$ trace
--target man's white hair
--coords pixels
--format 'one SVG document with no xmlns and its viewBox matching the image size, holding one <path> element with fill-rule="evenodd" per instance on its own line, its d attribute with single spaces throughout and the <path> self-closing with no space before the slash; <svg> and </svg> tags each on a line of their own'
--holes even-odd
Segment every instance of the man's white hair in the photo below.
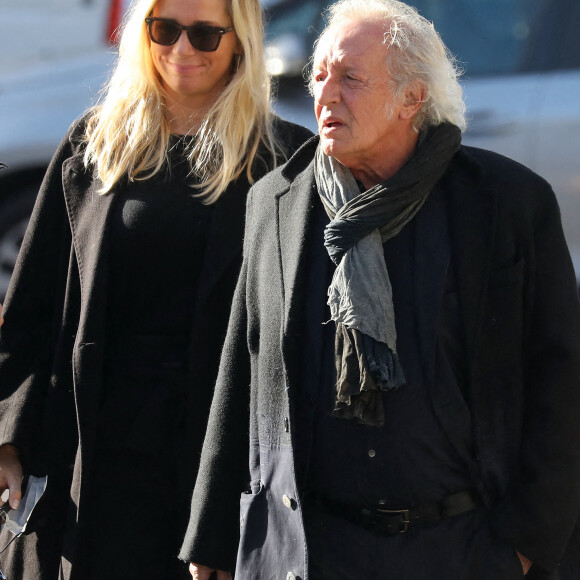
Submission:
<svg viewBox="0 0 580 580">
<path fill-rule="evenodd" d="M 465 110 L 461 86 L 458 80 L 461 72 L 453 56 L 444 44 L 432 23 L 419 14 L 415 8 L 396 0 L 339 0 L 327 9 L 326 15 L 327 25 L 315 44 L 314 59 L 322 38 L 337 26 L 349 21 L 379 21 L 384 23 L 383 45 L 387 46 L 386 55 L 386 71 L 389 75 L 394 96 L 398 98 L 409 84 L 419 81 L 425 88 L 425 96 L 421 107 L 414 120 L 414 125 L 417 130 L 427 126 L 434 126 L 446 122 L 453 123 L 462 130 L 466 129 Z M 313 90 L 312 71 L 310 71 L 309 85 L 312 94 Z"/>
</svg>

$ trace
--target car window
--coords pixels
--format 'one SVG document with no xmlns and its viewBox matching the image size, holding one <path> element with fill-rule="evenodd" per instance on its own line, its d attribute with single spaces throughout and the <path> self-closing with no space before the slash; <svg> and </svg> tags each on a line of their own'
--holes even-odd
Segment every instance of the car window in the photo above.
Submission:
<svg viewBox="0 0 580 580">
<path fill-rule="evenodd" d="M 432 21 L 450 50 L 457 58 L 467 78 L 471 77 L 580 68 L 580 44 L 578 33 L 580 26 L 580 0 L 408 0 L 423 16 Z M 299 36 L 306 40 L 308 54 L 305 59 L 310 56 L 312 44 L 323 28 L 322 13 L 329 4 L 328 0 L 270 0 L 264 3 L 268 22 L 267 37 L 269 43 L 286 34 Z"/>
<path fill-rule="evenodd" d="M 266 9 L 267 33 L 267 39 L 274 38 L 285 34 L 308 35 L 312 35 L 312 42 L 323 29 L 322 9 L 326 6 L 326 3 L 314 2 L 307 0 L 292 0 L 291 2 L 283 1 L 268 5 Z"/>
<path fill-rule="evenodd" d="M 576 0 L 543 0 L 534 23 L 525 51 L 522 55 L 521 70 L 526 71 L 571 70 L 580 68 L 580 37 L 578 33 L 580 26 L 580 2 Z"/>
<path fill-rule="evenodd" d="M 447 46 L 456 57 L 468 76 L 491 75 L 580 67 L 580 44 L 575 36 L 573 42 L 566 43 L 562 37 L 574 30 L 576 36 L 580 17 L 579 0 L 413 0 L 412 2 L 427 19 L 432 20 Z"/>
</svg>

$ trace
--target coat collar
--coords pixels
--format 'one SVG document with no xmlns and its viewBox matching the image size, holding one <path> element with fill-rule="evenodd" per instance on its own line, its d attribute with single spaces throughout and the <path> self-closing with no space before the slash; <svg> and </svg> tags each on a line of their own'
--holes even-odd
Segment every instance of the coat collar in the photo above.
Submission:
<svg viewBox="0 0 580 580">
<path fill-rule="evenodd" d="M 216 204 L 208 239 L 208 244 L 206 249 L 198 293 L 198 306 L 202 307 L 213 288 L 228 267 L 236 257 L 242 254 L 246 199 L 250 184 L 245 176 L 241 176 L 235 183 L 231 184 Z M 301 163 L 307 154 L 297 154 L 305 147 L 301 147 L 293 157 L 294 161 L 289 175 L 284 175 L 288 182 L 292 181 L 296 172 L 301 170 Z M 257 171 L 257 179 L 269 170 L 265 167 Z M 317 137 L 313 137 L 306 142 L 313 142 L 318 143 Z"/>
<path fill-rule="evenodd" d="M 296 151 L 288 161 L 281 169 L 281 174 L 288 183 L 291 183 L 310 165 L 314 158 L 315 152 L 319 142 L 319 136 L 315 135 L 302 144 Z"/>
<path fill-rule="evenodd" d="M 289 330 L 288 326 L 295 320 L 294 311 L 300 303 L 301 294 L 306 291 L 302 283 L 304 279 L 302 266 L 304 262 L 306 246 L 309 242 L 314 204 L 319 202 L 314 176 L 313 161 L 311 161 L 305 170 L 299 174 L 289 187 L 276 196 L 278 206 L 277 211 L 278 252 L 282 271 L 285 333 Z"/>
<path fill-rule="evenodd" d="M 318 136 L 314 136 L 304 143 L 281 169 L 281 174 L 286 184 L 274 195 L 277 202 L 277 211 L 276 215 L 277 225 L 278 252 L 282 271 L 284 310 L 284 334 L 288 332 L 294 320 L 293 311 L 297 309 L 296 299 L 300 299 L 300 291 L 306 291 L 302 286 L 304 279 L 303 272 L 300 268 L 305 258 L 305 250 L 311 227 L 314 204 L 319 202 L 314 175 L 314 156 L 319 140 Z"/>
</svg>

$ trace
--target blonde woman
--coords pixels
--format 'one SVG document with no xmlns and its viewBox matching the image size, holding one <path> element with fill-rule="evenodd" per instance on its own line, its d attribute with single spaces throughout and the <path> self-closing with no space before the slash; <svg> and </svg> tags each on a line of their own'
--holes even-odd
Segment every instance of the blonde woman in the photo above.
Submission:
<svg viewBox="0 0 580 580">
<path fill-rule="evenodd" d="M 38 199 L 6 300 L 0 344 L 0 488 L 10 488 L 10 506 L 18 506 L 21 474 L 48 475 L 48 489 L 31 522 L 32 533 L 16 540 L 0 558 L 7 578 L 174 579 L 188 578 L 187 566 L 176 559 L 188 518 L 190 497 L 234 287 L 240 264 L 246 193 L 251 183 L 288 157 L 310 134 L 307 130 L 273 118 L 269 110 L 269 85 L 262 59 L 262 16 L 258 0 L 137 0 L 124 26 L 118 63 L 100 105 L 74 124 L 53 158 Z"/>
</svg>

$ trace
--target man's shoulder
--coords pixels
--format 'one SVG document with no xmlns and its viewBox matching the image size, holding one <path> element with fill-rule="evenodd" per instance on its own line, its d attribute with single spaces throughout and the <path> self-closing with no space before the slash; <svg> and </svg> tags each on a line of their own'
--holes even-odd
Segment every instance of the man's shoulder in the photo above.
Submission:
<svg viewBox="0 0 580 580">
<path fill-rule="evenodd" d="M 499 153 L 489 150 L 470 146 L 462 145 L 460 150 L 459 157 L 466 165 L 471 164 L 478 168 L 484 181 L 487 186 L 504 188 L 517 184 L 541 189 L 549 186 L 544 178 L 543 178 L 528 167 L 513 159 Z"/>
<path fill-rule="evenodd" d="M 502 212 L 519 216 L 526 214 L 532 216 L 548 210 L 557 206 L 556 197 L 550 184 L 542 177 L 526 166 L 508 157 L 489 150 L 467 146 L 462 146 L 455 160 L 451 171 L 452 187 L 459 191 L 466 187 L 483 195 L 493 194 L 498 205 Z"/>
</svg>

